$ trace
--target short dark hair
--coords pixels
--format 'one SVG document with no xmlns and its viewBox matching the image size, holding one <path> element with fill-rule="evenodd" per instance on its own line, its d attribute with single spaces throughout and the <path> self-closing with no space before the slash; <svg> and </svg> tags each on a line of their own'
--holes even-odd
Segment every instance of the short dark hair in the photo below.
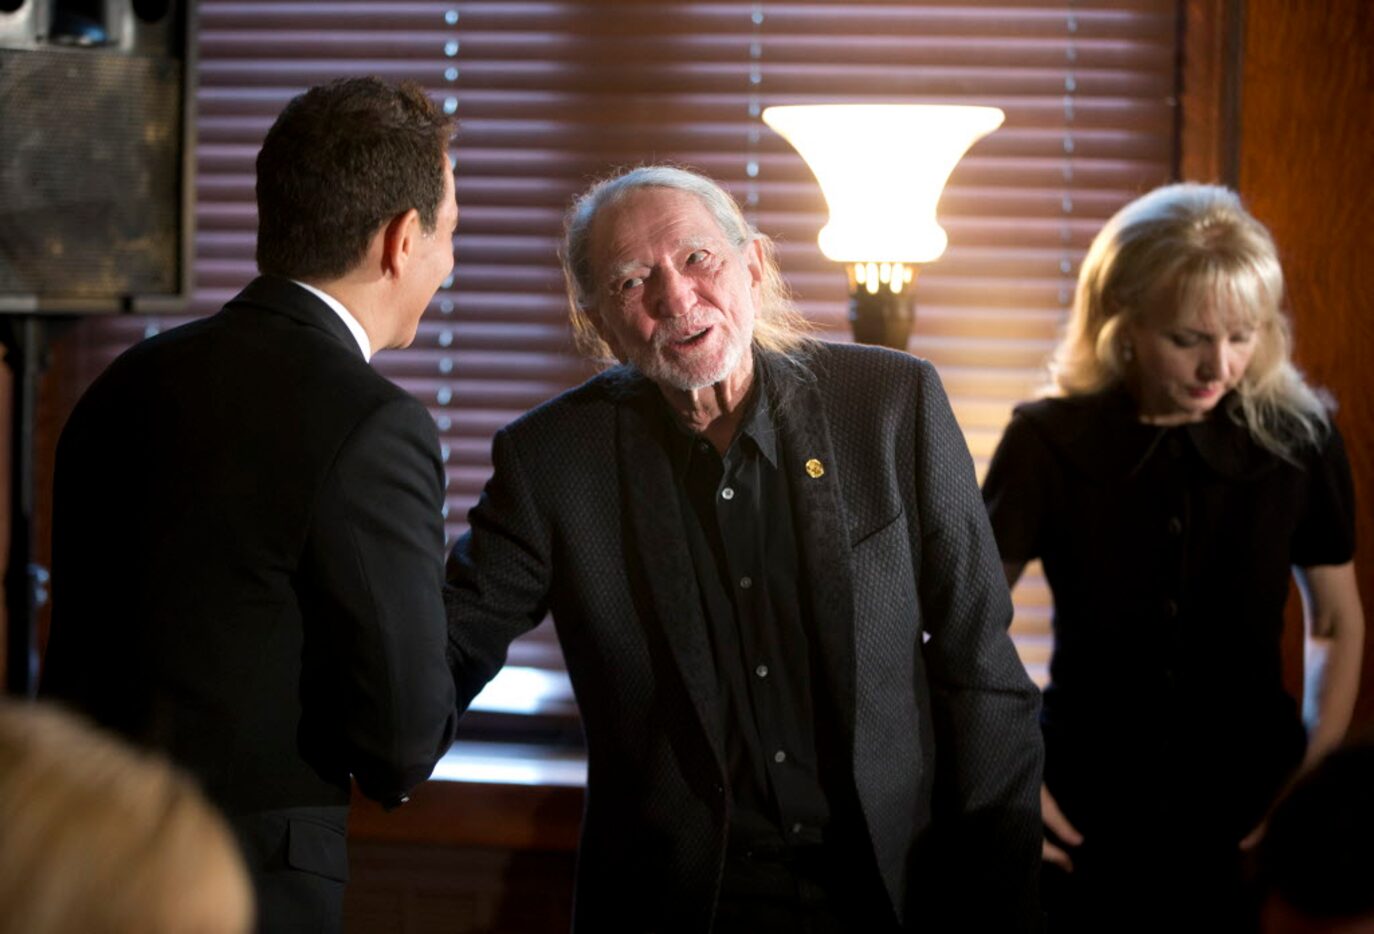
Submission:
<svg viewBox="0 0 1374 934">
<path fill-rule="evenodd" d="M 1374 743 L 1365 741 L 1334 750 L 1293 786 L 1291 792 L 1275 806 L 1258 851 L 1258 879 L 1261 895 L 1276 898 L 1308 919 L 1333 919 L 1374 918 L 1374 834 Z"/>
<path fill-rule="evenodd" d="M 446 152 L 456 124 L 414 82 L 391 84 L 375 77 L 341 79 L 313 88 L 291 100 L 269 130 L 256 160 L 258 221 L 256 260 L 261 273 L 303 280 L 330 280 L 344 275 L 361 261 L 371 237 L 383 224 L 413 208 L 418 211 L 425 232 L 433 231 L 444 190 L 443 172 L 450 171 Z"/>
</svg>

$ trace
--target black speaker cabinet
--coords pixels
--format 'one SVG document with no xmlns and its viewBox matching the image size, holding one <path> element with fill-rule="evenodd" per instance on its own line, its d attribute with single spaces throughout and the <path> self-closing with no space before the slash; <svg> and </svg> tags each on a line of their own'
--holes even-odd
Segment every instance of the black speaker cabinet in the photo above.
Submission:
<svg viewBox="0 0 1374 934">
<path fill-rule="evenodd" d="M 194 0 L 0 0 L 0 313 L 178 311 L 189 298 L 193 231 Z"/>
</svg>

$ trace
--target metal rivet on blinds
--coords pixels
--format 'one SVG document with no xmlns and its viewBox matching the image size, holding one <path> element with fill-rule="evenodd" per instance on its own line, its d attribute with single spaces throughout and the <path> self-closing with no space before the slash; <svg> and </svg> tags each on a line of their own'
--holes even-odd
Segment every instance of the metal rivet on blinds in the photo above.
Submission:
<svg viewBox="0 0 1374 934">
<path fill-rule="evenodd" d="M 759 173 L 759 163 L 755 160 L 750 160 L 746 165 L 746 174 L 751 178 L 757 177 Z"/>
<path fill-rule="evenodd" d="M 1067 75 L 1065 78 L 1065 91 L 1072 92 L 1076 91 L 1076 78 L 1072 75 Z"/>
<path fill-rule="evenodd" d="M 445 299 L 440 302 L 439 307 L 442 314 L 451 314 L 454 308 L 454 304 L 452 300 L 448 299 Z"/>
<path fill-rule="evenodd" d="M 1061 208 L 1064 214 L 1073 214 L 1074 206 L 1072 198 L 1068 196 L 1064 196 L 1061 200 Z"/>
<path fill-rule="evenodd" d="M 446 68 L 444 74 L 447 81 L 451 82 L 456 81 L 460 73 L 458 68 L 451 66 Z"/>
<path fill-rule="evenodd" d="M 450 40 L 445 43 L 444 50 L 446 57 L 457 57 L 460 47 L 458 40 Z"/>
<path fill-rule="evenodd" d="M 1061 306 L 1068 304 L 1070 297 L 1070 293 L 1067 287 L 1060 286 L 1058 297 L 1058 301 Z"/>
<path fill-rule="evenodd" d="M 1066 59 L 1070 62 L 1075 62 L 1078 57 L 1078 53 L 1075 47 L 1070 46 L 1065 50 Z"/>
<path fill-rule="evenodd" d="M 750 83 L 756 85 L 761 84 L 762 78 L 761 72 L 758 66 L 751 66 L 751 70 L 749 79 Z"/>
<path fill-rule="evenodd" d="M 451 459 L 451 449 L 449 445 L 445 443 L 446 444 L 441 444 L 441 460 L 446 463 Z"/>
<path fill-rule="evenodd" d="M 441 508 L 441 516 L 445 519 L 447 519 L 449 515 L 449 507 L 446 502 Z"/>
<path fill-rule="evenodd" d="M 755 41 L 751 43 L 750 50 L 751 58 L 757 59 L 762 57 L 762 46 L 760 42 Z"/>
<path fill-rule="evenodd" d="M 439 431 L 446 432 L 452 429 L 452 421 L 450 417 L 446 416 L 440 416 L 435 419 L 437 428 Z"/>
<path fill-rule="evenodd" d="M 759 117 L 761 113 L 761 104 L 756 100 L 749 102 L 748 112 L 751 117 Z"/>
<path fill-rule="evenodd" d="M 759 193 L 755 190 L 750 190 L 746 196 L 746 204 L 751 207 L 756 206 L 759 202 Z"/>
<path fill-rule="evenodd" d="M 1063 152 L 1070 153 L 1074 152 L 1075 144 L 1072 137 L 1066 137 L 1063 142 Z"/>
<path fill-rule="evenodd" d="M 1073 97 L 1066 95 L 1063 100 L 1063 108 L 1066 121 L 1071 123 L 1075 118 L 1075 106 Z"/>
<path fill-rule="evenodd" d="M 453 339 L 453 335 L 451 331 L 447 330 L 442 330 L 438 336 L 438 342 L 441 347 L 448 347 L 452 345 Z"/>
<path fill-rule="evenodd" d="M 1071 15 L 1067 18 L 1066 25 L 1067 31 L 1070 33 L 1076 33 L 1078 29 L 1078 22 L 1075 16 Z"/>
<path fill-rule="evenodd" d="M 452 288 L 454 280 L 454 276 L 450 275 L 445 278 L 442 284 L 442 288 L 448 289 Z"/>
<path fill-rule="evenodd" d="M 440 387 L 436 393 L 436 402 L 443 407 L 449 405 L 452 399 L 452 390 L 448 387 Z"/>
<path fill-rule="evenodd" d="M 452 359 L 446 357 L 439 360 L 438 367 L 440 373 L 445 375 L 450 374 L 453 370 L 454 365 Z"/>
<path fill-rule="evenodd" d="M 1065 181 L 1072 181 L 1074 177 L 1074 170 L 1072 162 L 1065 162 L 1061 170 L 1062 176 Z"/>
<path fill-rule="evenodd" d="M 445 12 L 445 22 L 449 25 L 454 25 L 459 21 L 460 17 L 459 11 L 455 9 L 451 9 Z"/>
<path fill-rule="evenodd" d="M 1061 273 L 1067 275 L 1071 273 L 1072 269 L 1072 263 L 1067 259 L 1061 259 L 1060 264 L 1060 269 Z"/>
<path fill-rule="evenodd" d="M 762 10 L 756 9 L 751 16 L 751 20 L 754 25 L 761 25 L 764 21 L 764 14 Z"/>
<path fill-rule="evenodd" d="M 444 112 L 450 115 L 455 113 L 458 108 L 458 99 L 451 97 L 445 99 L 444 104 Z"/>
</svg>

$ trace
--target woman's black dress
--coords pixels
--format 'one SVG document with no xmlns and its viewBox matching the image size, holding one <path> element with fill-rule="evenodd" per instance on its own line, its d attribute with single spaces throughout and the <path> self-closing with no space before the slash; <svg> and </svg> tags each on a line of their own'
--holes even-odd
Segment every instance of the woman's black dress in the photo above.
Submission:
<svg viewBox="0 0 1374 934">
<path fill-rule="evenodd" d="M 1231 908 L 1239 864 L 1237 843 L 1260 822 L 1270 802 L 1303 756 L 1305 737 L 1296 703 L 1283 689 L 1280 647 L 1291 566 L 1340 565 L 1353 557 L 1353 492 L 1343 442 L 1334 428 L 1322 449 L 1304 449 L 1293 464 L 1260 447 L 1227 413 L 1236 400 L 1227 396 L 1204 422 L 1169 428 L 1141 424 L 1130 396 L 1120 388 L 1095 395 L 1041 400 L 1018 407 L 988 470 L 983 492 L 1002 557 L 1009 564 L 1040 558 L 1054 598 L 1054 647 L 1041 722 L 1046 744 L 1046 783 L 1072 824 L 1085 836 L 1072 876 L 1047 871 L 1045 899 L 1053 930 L 1153 929 L 1166 922 L 1176 929 L 1216 929 Z M 1218 916 L 1205 921 L 1191 910 L 1196 899 L 1208 900 Z"/>
</svg>

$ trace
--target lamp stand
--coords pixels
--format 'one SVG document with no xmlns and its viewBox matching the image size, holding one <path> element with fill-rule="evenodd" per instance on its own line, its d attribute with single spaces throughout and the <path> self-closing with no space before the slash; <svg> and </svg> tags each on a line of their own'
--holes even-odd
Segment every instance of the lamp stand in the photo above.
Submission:
<svg viewBox="0 0 1374 934">
<path fill-rule="evenodd" d="M 855 276 L 855 266 L 851 265 L 849 269 L 850 290 L 848 315 L 855 342 L 879 345 L 901 350 L 906 350 L 915 319 L 914 266 L 905 267 L 911 272 L 904 282 L 900 276 L 896 292 L 885 281 L 875 289 L 870 289 L 863 275 Z M 872 284 L 873 278 L 871 273 L 866 278 Z"/>
</svg>

